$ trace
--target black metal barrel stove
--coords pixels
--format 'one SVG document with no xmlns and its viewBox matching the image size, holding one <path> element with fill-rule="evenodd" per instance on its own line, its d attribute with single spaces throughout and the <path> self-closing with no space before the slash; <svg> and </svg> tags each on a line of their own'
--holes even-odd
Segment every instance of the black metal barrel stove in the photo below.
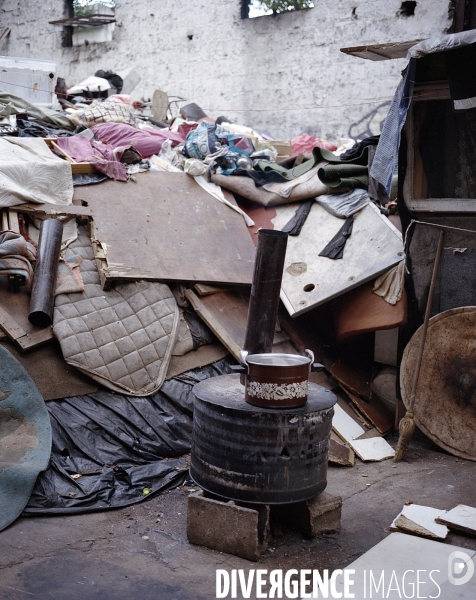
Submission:
<svg viewBox="0 0 476 600">
<path fill-rule="evenodd" d="M 308 382 L 309 370 L 319 370 L 323 366 L 314 364 L 312 352 L 307 351 L 307 356 L 271 353 L 279 302 L 279 296 L 288 234 L 269 230 L 260 230 L 259 234 L 245 341 L 245 351 L 241 353 L 242 365 L 236 368 L 239 374 L 221 376 L 203 381 L 195 386 L 194 419 L 190 472 L 194 481 L 207 492 L 229 499 L 248 503 L 269 504 L 293 503 L 314 498 L 325 489 L 327 482 L 327 464 L 335 395 L 321 386 Z"/>
</svg>

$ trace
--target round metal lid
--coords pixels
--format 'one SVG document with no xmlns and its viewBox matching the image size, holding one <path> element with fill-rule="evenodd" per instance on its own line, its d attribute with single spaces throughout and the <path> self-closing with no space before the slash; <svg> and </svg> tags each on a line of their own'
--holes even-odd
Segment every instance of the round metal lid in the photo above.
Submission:
<svg viewBox="0 0 476 600">
<path fill-rule="evenodd" d="M 210 378 L 195 385 L 193 389 L 194 395 L 200 400 L 231 409 L 238 409 L 243 411 L 287 414 L 297 414 L 315 412 L 328 409 L 334 406 L 337 401 L 335 394 L 319 385 L 309 382 L 308 393 L 308 400 L 306 404 L 302 406 L 294 408 L 266 408 L 254 406 L 245 402 L 245 388 L 240 382 L 240 375 L 232 374 Z"/>
<path fill-rule="evenodd" d="M 291 367 L 309 364 L 311 361 L 311 357 L 294 354 L 276 353 L 263 353 L 261 354 L 255 354 L 247 355 L 246 362 L 250 364 L 266 366 L 285 367 Z"/>
</svg>

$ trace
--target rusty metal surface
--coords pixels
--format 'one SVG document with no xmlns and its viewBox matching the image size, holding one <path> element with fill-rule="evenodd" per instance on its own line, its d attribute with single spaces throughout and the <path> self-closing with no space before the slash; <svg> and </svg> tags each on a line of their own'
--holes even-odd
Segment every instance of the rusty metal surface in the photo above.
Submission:
<svg viewBox="0 0 476 600">
<path fill-rule="evenodd" d="M 454 455 L 476 462 L 476 307 L 461 307 L 441 313 L 430 319 L 415 399 L 414 412 L 416 425 L 436 444 Z M 400 375 L 402 397 L 407 409 L 422 327 L 414 335 L 405 349 L 402 361 Z"/>
<path fill-rule="evenodd" d="M 34 325 L 38 327 L 47 327 L 52 324 L 54 305 L 54 295 L 57 276 L 63 229 L 63 223 L 56 219 L 46 219 L 41 223 L 36 262 L 31 295 L 29 321 Z"/>
<path fill-rule="evenodd" d="M 336 398 L 333 393 L 315 384 L 309 383 L 308 403 L 303 407 L 277 410 L 255 407 L 245 401 L 243 387 L 240 383 L 239 375 L 224 375 L 197 384 L 194 389 L 194 424 L 190 471 L 195 482 L 207 491 L 227 498 L 254 503 L 272 504 L 291 503 L 315 497 L 325 489 L 327 481 L 327 465 L 333 410 Z"/>
</svg>

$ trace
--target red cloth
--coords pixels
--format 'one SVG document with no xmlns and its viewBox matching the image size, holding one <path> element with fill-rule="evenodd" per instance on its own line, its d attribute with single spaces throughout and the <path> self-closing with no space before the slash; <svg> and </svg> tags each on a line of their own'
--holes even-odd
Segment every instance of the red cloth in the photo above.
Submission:
<svg viewBox="0 0 476 600">
<path fill-rule="evenodd" d="M 127 145 L 116 147 L 110 145 L 92 141 L 84 137 L 78 136 L 56 138 L 56 144 L 77 162 L 89 162 L 98 170 L 114 180 L 127 181 L 127 175 L 125 167 L 120 161 L 123 152 L 131 146 Z M 55 149 L 55 152 L 60 156 L 62 156 L 61 152 Z"/>
<path fill-rule="evenodd" d="M 311 136 L 307 134 L 303 134 L 291 140 L 292 152 L 293 156 L 301 153 L 312 152 L 314 147 L 319 147 L 327 150 L 332 152 L 337 150 L 337 146 L 320 138 L 315 136 Z"/>
<path fill-rule="evenodd" d="M 166 130 L 144 129 L 141 130 L 124 123 L 107 122 L 98 124 L 91 128 L 96 139 L 109 144 L 114 147 L 131 147 L 138 152 L 144 158 L 150 157 L 151 155 L 159 153 L 164 141 L 168 139 L 172 140 L 172 147 L 185 141 L 184 137 L 177 132 L 173 132 Z"/>
</svg>

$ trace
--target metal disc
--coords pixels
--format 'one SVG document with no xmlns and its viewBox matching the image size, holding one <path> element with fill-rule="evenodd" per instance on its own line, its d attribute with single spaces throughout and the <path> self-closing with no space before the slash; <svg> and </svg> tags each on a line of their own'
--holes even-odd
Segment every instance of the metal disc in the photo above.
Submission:
<svg viewBox="0 0 476 600">
<path fill-rule="evenodd" d="M 476 462 L 476 307 L 462 307 L 443 312 L 430 319 L 413 410 L 416 425 L 437 445 L 456 456 Z M 422 328 L 421 326 L 411 339 L 404 352 L 401 365 L 400 376 L 402 398 L 407 409 L 410 395 Z"/>
</svg>

